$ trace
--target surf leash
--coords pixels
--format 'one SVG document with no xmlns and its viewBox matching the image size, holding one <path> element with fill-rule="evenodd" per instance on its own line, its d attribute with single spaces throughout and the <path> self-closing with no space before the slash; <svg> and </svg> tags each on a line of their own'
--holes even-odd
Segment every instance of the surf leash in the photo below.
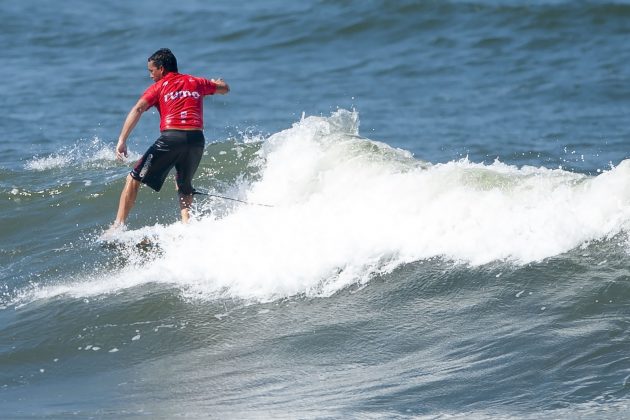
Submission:
<svg viewBox="0 0 630 420">
<path fill-rule="evenodd" d="M 193 190 L 193 195 L 206 195 L 206 196 L 218 198 L 231 201 L 239 202 L 244 204 L 251 205 L 269 207 L 274 207 L 273 205 L 258 203 L 249 202 L 242 200 L 234 198 L 218 195 L 209 193 L 209 192 L 200 191 L 196 189 Z"/>
</svg>

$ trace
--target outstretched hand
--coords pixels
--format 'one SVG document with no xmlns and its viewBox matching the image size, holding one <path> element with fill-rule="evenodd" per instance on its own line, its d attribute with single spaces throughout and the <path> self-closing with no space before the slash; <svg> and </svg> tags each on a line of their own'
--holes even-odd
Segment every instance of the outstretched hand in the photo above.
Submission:
<svg viewBox="0 0 630 420">
<path fill-rule="evenodd" d="M 128 152 L 126 143 L 124 143 L 118 142 L 116 149 L 116 157 L 117 159 L 122 161 L 123 160 L 128 156 Z"/>
<path fill-rule="evenodd" d="M 216 93 L 223 94 L 227 94 L 230 90 L 229 85 L 221 78 L 217 78 L 219 79 L 211 79 L 211 81 L 217 85 L 217 88 Z"/>
</svg>

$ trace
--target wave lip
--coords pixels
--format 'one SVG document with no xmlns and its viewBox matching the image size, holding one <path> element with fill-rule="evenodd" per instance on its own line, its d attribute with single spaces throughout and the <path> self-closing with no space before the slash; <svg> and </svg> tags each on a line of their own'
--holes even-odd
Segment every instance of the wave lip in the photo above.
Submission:
<svg viewBox="0 0 630 420">
<path fill-rule="evenodd" d="M 258 180 L 239 185 L 239 196 L 250 202 L 272 203 L 276 207 L 241 206 L 221 218 L 207 217 L 199 221 L 177 241 L 164 247 L 164 256 L 153 263 L 153 274 L 181 285 L 193 295 L 226 295 L 263 300 L 298 294 L 329 295 L 353 283 L 365 283 L 377 273 L 388 272 L 405 263 L 437 257 L 478 265 L 499 261 L 524 264 L 561 254 L 590 241 L 605 239 L 627 230 L 630 219 L 630 160 L 596 177 L 591 177 L 558 169 L 510 166 L 497 161 L 488 165 L 463 160 L 433 165 L 417 160 L 408 152 L 360 137 L 358 113 L 340 109 L 329 117 L 306 117 L 290 128 L 273 135 L 264 142 L 256 157 L 260 170 Z M 188 261 L 186 268 L 181 268 L 181 261 Z"/>
</svg>

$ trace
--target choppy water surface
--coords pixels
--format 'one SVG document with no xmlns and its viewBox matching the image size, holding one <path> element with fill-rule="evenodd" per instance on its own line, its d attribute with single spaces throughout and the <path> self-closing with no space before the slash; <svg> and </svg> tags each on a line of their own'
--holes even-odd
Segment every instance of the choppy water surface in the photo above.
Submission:
<svg viewBox="0 0 630 420">
<path fill-rule="evenodd" d="M 435 2 L 331 1 L 243 3 L 191 1 L 176 5 L 66 2 L 63 7 L 31 0 L 0 5 L 4 23 L 0 38 L 5 50 L 4 117 L 0 172 L 0 410 L 6 418 L 59 417 L 386 418 L 613 418 L 628 413 L 630 261 L 630 178 L 627 69 L 630 5 L 623 2 L 505 1 Z M 174 186 L 168 183 L 160 194 L 142 189 L 127 232 L 118 233 L 112 246 L 97 240 L 114 216 L 120 191 L 130 166 L 157 136 L 158 115 L 147 113 L 131 136 L 129 162 L 117 162 L 112 151 L 126 112 L 149 83 L 145 58 L 164 45 L 176 52 L 182 72 L 225 78 L 233 88 L 229 95 L 205 99 L 206 148 L 195 186 L 211 195 L 198 196 L 192 225 L 178 224 Z M 136 245 L 148 237 L 154 246 Z"/>
</svg>

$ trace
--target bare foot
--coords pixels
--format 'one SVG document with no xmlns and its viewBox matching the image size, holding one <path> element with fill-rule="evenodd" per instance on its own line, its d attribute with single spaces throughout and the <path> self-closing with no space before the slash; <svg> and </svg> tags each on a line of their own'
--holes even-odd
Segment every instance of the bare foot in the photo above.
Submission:
<svg viewBox="0 0 630 420">
<path fill-rule="evenodd" d="M 114 222 L 110 227 L 99 236 L 98 240 L 103 242 L 107 242 L 113 240 L 120 233 L 126 230 L 126 225 L 122 224 L 123 223 Z"/>
</svg>

